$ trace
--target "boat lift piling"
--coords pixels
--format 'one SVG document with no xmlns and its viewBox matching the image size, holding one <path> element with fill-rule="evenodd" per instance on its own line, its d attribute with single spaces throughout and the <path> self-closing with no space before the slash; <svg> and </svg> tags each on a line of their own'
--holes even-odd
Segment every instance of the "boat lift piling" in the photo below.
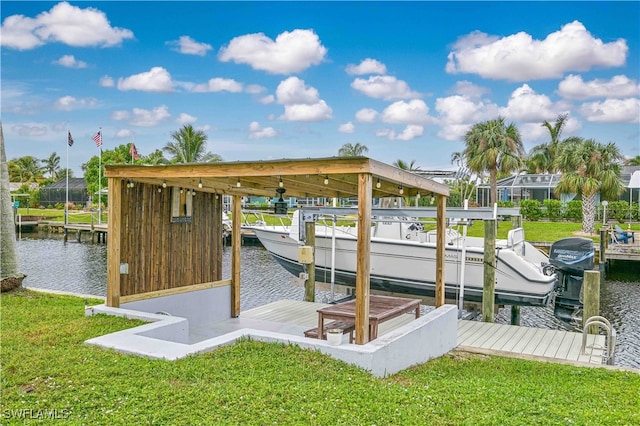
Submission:
<svg viewBox="0 0 640 426">
<path fill-rule="evenodd" d="M 511 305 L 511 325 L 520 325 L 520 305 Z M 522 215 L 511 216 L 512 229 L 516 229 L 522 227 Z"/>
<path fill-rule="evenodd" d="M 494 323 L 495 299 L 495 277 L 496 255 L 496 239 L 497 223 L 496 219 L 486 219 L 484 222 L 484 230 L 485 234 L 484 243 L 484 284 L 482 306 L 482 314 L 483 322 Z"/>
</svg>

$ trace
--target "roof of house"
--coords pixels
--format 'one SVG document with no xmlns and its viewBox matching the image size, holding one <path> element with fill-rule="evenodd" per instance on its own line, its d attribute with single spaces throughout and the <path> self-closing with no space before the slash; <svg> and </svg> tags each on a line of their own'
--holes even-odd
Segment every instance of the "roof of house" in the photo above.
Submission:
<svg viewBox="0 0 640 426">
<path fill-rule="evenodd" d="M 87 186 L 86 181 L 82 178 L 68 178 L 68 190 L 86 190 Z M 40 189 L 43 190 L 53 190 L 58 189 L 67 190 L 67 179 L 65 178 L 55 182 Z"/>
</svg>

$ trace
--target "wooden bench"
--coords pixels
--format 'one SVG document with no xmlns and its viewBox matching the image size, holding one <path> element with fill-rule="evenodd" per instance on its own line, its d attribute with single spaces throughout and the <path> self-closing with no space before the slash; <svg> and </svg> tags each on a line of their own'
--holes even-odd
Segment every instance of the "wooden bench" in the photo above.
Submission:
<svg viewBox="0 0 640 426">
<path fill-rule="evenodd" d="M 345 333 L 349 333 L 349 342 L 353 344 L 353 333 L 355 330 L 355 323 L 348 321 L 333 321 L 324 325 L 324 328 L 322 338 L 325 338 L 327 330 L 332 329 L 341 329 Z M 318 327 L 317 327 L 304 331 L 305 337 L 318 338 Z"/>
</svg>

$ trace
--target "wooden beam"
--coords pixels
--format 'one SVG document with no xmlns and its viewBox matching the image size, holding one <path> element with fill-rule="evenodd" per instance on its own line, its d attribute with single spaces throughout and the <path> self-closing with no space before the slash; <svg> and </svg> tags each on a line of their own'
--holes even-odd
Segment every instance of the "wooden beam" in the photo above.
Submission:
<svg viewBox="0 0 640 426">
<path fill-rule="evenodd" d="M 437 197 L 437 207 L 436 232 L 437 236 L 436 245 L 436 280 L 435 303 L 436 308 L 445 304 L 445 257 L 446 235 L 446 196 L 438 194 Z"/>
<path fill-rule="evenodd" d="M 495 303 L 495 289 L 496 243 L 497 221 L 494 219 L 484 220 L 484 265 L 482 311 L 483 322 L 494 323 Z"/>
<path fill-rule="evenodd" d="M 240 260 L 241 248 L 241 226 L 242 218 L 241 207 L 242 197 L 239 195 L 233 195 L 232 216 L 232 254 L 231 277 L 232 282 L 231 303 L 231 309 L 232 317 L 238 317 L 240 314 L 240 287 L 241 283 L 240 278 L 240 270 L 241 264 Z"/>
<path fill-rule="evenodd" d="M 109 203 L 108 216 L 109 230 L 108 234 L 107 269 L 107 282 L 106 305 L 110 307 L 119 307 L 120 289 L 121 233 L 124 231 L 121 226 L 123 179 L 117 178 L 108 178 L 108 191 Z"/>
<path fill-rule="evenodd" d="M 358 176 L 358 224 L 357 247 L 356 284 L 356 323 L 355 328 L 356 340 L 356 344 L 362 345 L 369 341 L 369 307 L 370 285 L 370 256 L 372 212 L 372 175 L 367 173 L 360 173 Z"/>
<path fill-rule="evenodd" d="M 120 296 L 120 303 L 127 303 L 160 297 L 186 293 L 190 292 L 219 287 L 227 286 L 231 285 L 231 279 L 222 280 L 185 286 L 168 289 L 152 291 L 144 293 L 140 293 L 128 296 Z"/>
<path fill-rule="evenodd" d="M 305 301 L 310 302 L 315 302 L 315 286 L 316 282 L 315 263 L 316 242 L 315 233 L 316 226 L 314 221 L 304 222 L 305 230 L 305 245 L 310 246 L 312 250 L 312 262 L 307 265 L 308 278 L 305 282 Z"/>
</svg>

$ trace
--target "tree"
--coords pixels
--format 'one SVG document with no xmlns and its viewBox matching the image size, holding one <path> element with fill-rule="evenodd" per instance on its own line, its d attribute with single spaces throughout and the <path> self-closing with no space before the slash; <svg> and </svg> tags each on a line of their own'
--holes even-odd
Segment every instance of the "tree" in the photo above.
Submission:
<svg viewBox="0 0 640 426">
<path fill-rule="evenodd" d="M 542 123 L 542 127 L 546 127 L 550 135 L 550 141 L 533 147 L 529 154 L 527 162 L 530 173 L 541 173 L 545 172 L 552 173 L 556 173 L 557 169 L 555 159 L 559 143 L 561 142 L 561 134 L 568 118 L 568 114 L 560 114 L 553 125 L 546 120 Z"/>
<path fill-rule="evenodd" d="M 338 156 L 343 157 L 347 157 L 362 156 L 369 151 L 367 146 L 357 143 L 355 144 L 347 143 L 340 148 L 338 152 Z"/>
<path fill-rule="evenodd" d="M 44 170 L 48 173 L 51 180 L 56 181 L 58 174 L 59 169 L 60 171 L 60 156 L 54 151 L 48 158 L 41 160 Z"/>
<path fill-rule="evenodd" d="M 131 162 L 131 155 L 129 151 L 129 145 L 121 144 L 113 149 L 102 151 L 101 160 L 98 154 L 94 156 L 86 163 L 82 164 L 81 168 L 84 172 L 84 178 L 87 185 L 87 191 L 94 201 L 98 198 L 94 196 L 100 189 L 106 189 L 108 186 L 108 181 L 104 173 L 104 166 L 110 164 L 126 164 Z M 106 196 L 102 196 L 102 201 L 106 202 Z M 100 169 L 100 163 L 103 168 Z M 68 176 L 72 177 L 72 173 Z"/>
<path fill-rule="evenodd" d="M 412 160 L 408 163 L 400 159 L 397 159 L 392 165 L 400 169 L 410 171 L 418 171 L 420 168 L 415 166 L 416 160 Z"/>
<path fill-rule="evenodd" d="M 163 150 L 173 157 L 169 160 L 173 163 L 197 163 L 218 162 L 223 160 L 219 155 L 210 152 L 206 152 L 207 135 L 201 130 L 195 130 L 192 125 L 184 125 L 180 130 L 171 133 L 172 141 L 166 143 Z"/>
<path fill-rule="evenodd" d="M 39 164 L 39 160 L 32 156 L 24 156 L 17 159 L 9 161 L 8 167 L 11 181 L 24 182 L 37 182 L 43 179 L 43 171 Z"/>
<path fill-rule="evenodd" d="M 640 166 L 640 155 L 637 156 L 632 158 L 627 159 L 625 162 L 626 165 L 635 166 Z"/>
<path fill-rule="evenodd" d="M 506 125 L 503 117 L 475 124 L 465 135 L 465 148 L 462 154 L 470 171 L 480 174 L 488 170 L 490 182 L 490 201 L 492 205 L 497 202 L 497 177 L 499 172 L 507 173 L 519 170 L 523 164 L 524 149 L 519 131 L 515 124 Z"/>
<path fill-rule="evenodd" d="M 18 272 L 18 267 L 15 229 L 9 184 L 8 164 L 6 159 L 4 139 L 2 128 L 2 124 L 0 121 L 0 251 L 2 254 L 0 257 L 0 289 L 2 292 L 12 290 L 20 286 L 25 275 Z"/>
<path fill-rule="evenodd" d="M 583 216 L 582 231 L 588 234 L 593 234 L 595 230 L 594 226 L 596 210 L 596 196 L 599 192 L 603 199 L 618 197 L 625 189 L 620 177 L 622 165 L 624 159 L 615 143 L 601 144 L 592 139 L 582 140 L 574 139 L 562 142 L 559 146 L 559 150 L 556 160 L 556 167 L 563 173 L 555 189 L 556 194 L 565 193 L 575 193 L 582 196 L 582 210 Z"/>
</svg>

